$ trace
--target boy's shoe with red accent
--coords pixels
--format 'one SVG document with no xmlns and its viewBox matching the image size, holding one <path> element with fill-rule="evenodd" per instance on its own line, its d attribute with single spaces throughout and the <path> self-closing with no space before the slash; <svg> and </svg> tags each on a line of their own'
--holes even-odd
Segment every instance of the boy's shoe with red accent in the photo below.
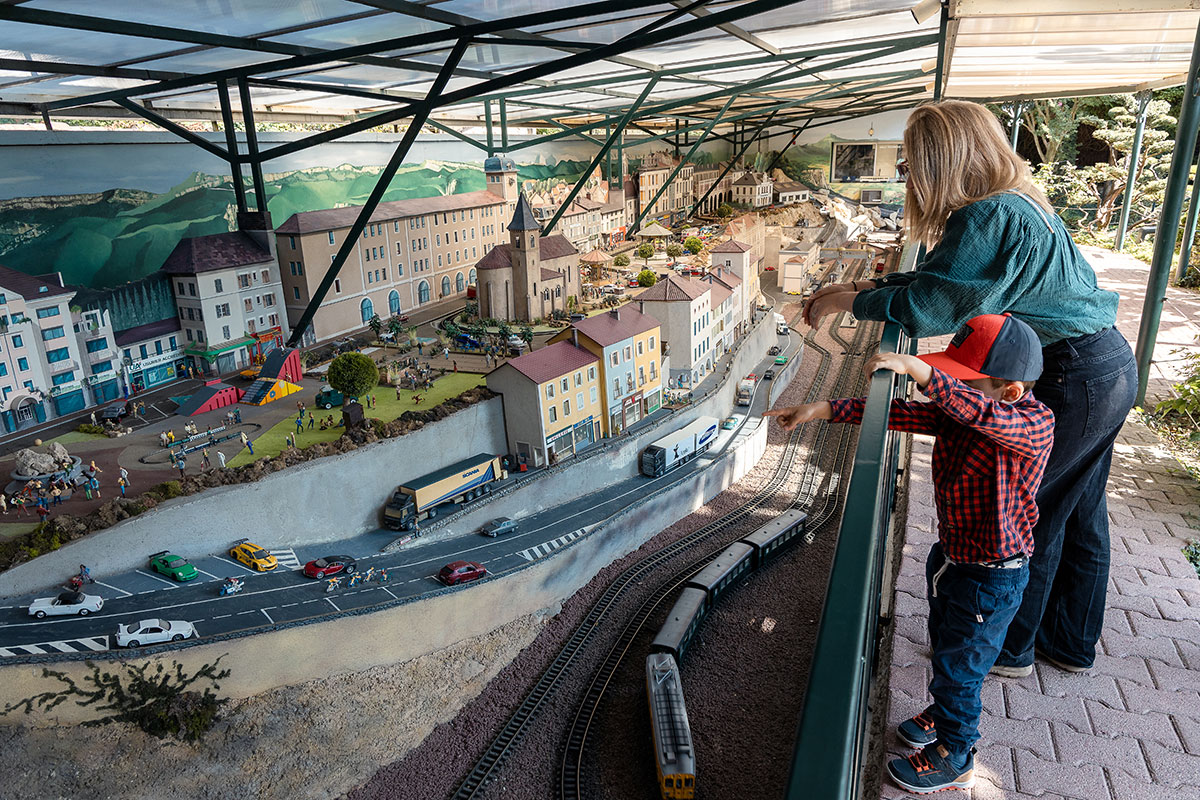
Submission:
<svg viewBox="0 0 1200 800">
<path fill-rule="evenodd" d="M 937 737 L 935 727 L 935 723 L 927 710 L 899 724 L 897 731 L 898 738 L 908 746 L 919 750 L 935 742 Z"/>
<path fill-rule="evenodd" d="M 960 769 L 955 769 L 948 761 L 949 753 L 943 745 L 935 743 L 906 758 L 893 759 L 888 765 L 888 772 L 894 782 L 903 789 L 916 794 L 927 794 L 948 789 L 969 789 L 975 784 L 975 778 L 973 770 L 974 748 L 968 755 L 965 765 Z"/>
</svg>

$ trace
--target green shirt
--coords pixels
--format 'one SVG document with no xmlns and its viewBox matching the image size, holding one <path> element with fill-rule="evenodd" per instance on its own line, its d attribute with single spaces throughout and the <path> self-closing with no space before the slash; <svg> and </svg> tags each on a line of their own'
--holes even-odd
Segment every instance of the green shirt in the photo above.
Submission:
<svg viewBox="0 0 1200 800">
<path fill-rule="evenodd" d="M 1010 192 L 987 197 L 950 214 L 942 240 L 914 272 L 892 274 L 877 282 L 881 288 L 858 293 L 852 309 L 856 319 L 896 321 L 910 337 L 920 338 L 955 333 L 968 319 L 981 314 L 1008 312 L 1033 327 L 1043 345 L 1103 330 L 1115 324 L 1119 294 L 1098 288 L 1096 276 L 1056 214 L 1049 214 L 1021 195 Z"/>
</svg>

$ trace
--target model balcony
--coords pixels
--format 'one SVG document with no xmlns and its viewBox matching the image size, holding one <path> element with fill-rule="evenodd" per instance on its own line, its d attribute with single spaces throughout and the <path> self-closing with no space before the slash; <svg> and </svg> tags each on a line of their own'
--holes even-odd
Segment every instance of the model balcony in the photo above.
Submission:
<svg viewBox="0 0 1200 800">
<path fill-rule="evenodd" d="M 105 348 L 93 351 L 88 351 L 86 355 L 87 364 L 91 364 L 110 359 L 116 354 L 113 348 L 106 346 Z"/>
<path fill-rule="evenodd" d="M 54 362 L 48 365 L 48 370 L 51 375 L 58 374 L 70 370 L 77 370 L 81 368 L 79 362 L 73 359 L 65 359 L 60 361 Z"/>
</svg>

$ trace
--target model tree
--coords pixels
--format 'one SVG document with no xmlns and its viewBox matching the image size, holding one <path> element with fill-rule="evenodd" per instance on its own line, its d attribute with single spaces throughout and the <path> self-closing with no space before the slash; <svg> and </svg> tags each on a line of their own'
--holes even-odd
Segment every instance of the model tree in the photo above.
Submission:
<svg viewBox="0 0 1200 800">
<path fill-rule="evenodd" d="M 725 220 L 731 217 L 734 211 L 733 207 L 727 203 L 723 203 L 718 207 L 717 212 L 718 217 Z"/>
<path fill-rule="evenodd" d="M 532 351 L 532 343 L 534 339 L 534 335 L 531 327 L 527 325 L 522 325 L 518 334 L 522 341 L 524 341 L 527 347 Z"/>
<path fill-rule="evenodd" d="M 677 259 L 683 255 L 684 248 L 678 244 L 672 243 L 667 245 L 666 250 L 667 256 L 673 259 Z"/>
<path fill-rule="evenodd" d="M 398 315 L 391 315 L 387 322 L 387 329 L 393 336 L 393 341 L 399 345 L 406 328 Z"/>
<path fill-rule="evenodd" d="M 630 263 L 630 257 L 623 253 L 615 256 L 612 263 L 617 267 L 627 267 Z"/>
<path fill-rule="evenodd" d="M 636 255 L 644 260 L 648 268 L 648 259 L 654 255 L 654 249 L 652 245 L 648 243 L 643 243 L 636 249 Z"/>
<path fill-rule="evenodd" d="M 338 356 L 332 361 L 328 370 L 328 384 L 335 390 L 349 397 L 361 397 L 376 387 L 379 380 L 379 370 L 372 358 L 357 352 L 350 352 Z"/>
<path fill-rule="evenodd" d="M 384 327 L 384 324 L 378 314 L 374 314 L 368 322 L 368 326 L 373 333 L 376 341 L 378 341 Z"/>
<path fill-rule="evenodd" d="M 687 251 L 693 254 L 699 253 L 703 246 L 702 240 L 695 236 L 689 236 L 684 241 L 683 246 Z"/>
<path fill-rule="evenodd" d="M 657 277 L 655 273 L 648 269 L 644 269 L 638 274 L 637 279 L 639 286 L 646 287 L 652 286 L 657 282 Z"/>
</svg>

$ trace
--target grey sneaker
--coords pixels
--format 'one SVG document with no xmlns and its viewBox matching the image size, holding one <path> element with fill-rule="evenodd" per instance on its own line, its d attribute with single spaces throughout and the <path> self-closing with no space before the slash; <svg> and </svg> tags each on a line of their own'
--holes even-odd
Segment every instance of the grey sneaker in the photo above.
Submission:
<svg viewBox="0 0 1200 800">
<path fill-rule="evenodd" d="M 1001 677 L 1010 678 L 1022 678 L 1031 675 L 1033 668 L 1033 664 L 1022 666 L 1010 666 L 995 664 L 989 671 L 990 673 Z"/>
<path fill-rule="evenodd" d="M 1072 673 L 1082 673 L 1089 670 L 1091 666 L 1083 666 L 1067 663 L 1050 656 L 1040 650 L 1036 653 L 1041 659 L 1061 670 Z"/>
</svg>

